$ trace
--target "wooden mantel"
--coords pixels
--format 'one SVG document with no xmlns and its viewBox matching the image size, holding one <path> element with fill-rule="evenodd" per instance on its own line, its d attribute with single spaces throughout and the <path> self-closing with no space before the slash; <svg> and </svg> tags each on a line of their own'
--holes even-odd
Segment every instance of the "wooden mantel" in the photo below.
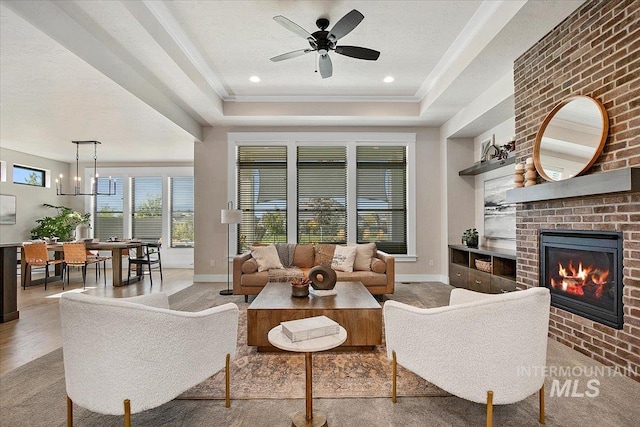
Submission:
<svg viewBox="0 0 640 427">
<path fill-rule="evenodd" d="M 522 203 L 549 200 L 614 193 L 629 192 L 640 191 L 640 168 L 634 167 L 596 173 L 555 182 L 549 182 L 532 186 L 507 190 L 506 195 L 506 199 L 507 203 Z"/>
</svg>

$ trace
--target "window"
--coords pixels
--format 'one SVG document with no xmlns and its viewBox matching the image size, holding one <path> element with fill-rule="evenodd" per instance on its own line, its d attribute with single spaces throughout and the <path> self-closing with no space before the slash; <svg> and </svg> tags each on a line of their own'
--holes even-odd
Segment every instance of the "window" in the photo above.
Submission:
<svg viewBox="0 0 640 427">
<path fill-rule="evenodd" d="M 415 260 L 416 246 L 415 190 L 415 133 L 337 132 L 237 132 L 228 133 L 230 160 L 237 163 L 235 178 L 231 172 L 229 179 L 231 183 L 235 182 L 236 198 L 230 193 L 230 200 L 237 200 L 237 208 L 244 211 L 243 222 L 238 229 L 237 250 L 240 254 L 254 243 L 292 242 L 303 243 L 318 243 L 375 242 L 380 249 L 405 261 Z"/>
<path fill-rule="evenodd" d="M 156 241 L 160 239 L 162 235 L 162 177 L 134 177 L 132 180 L 131 201 L 132 211 L 132 236 L 143 241 Z"/>
<path fill-rule="evenodd" d="M 389 253 L 398 254 L 407 253 L 407 179 L 406 148 L 402 146 L 358 146 L 356 150 L 357 170 L 356 198 L 358 242 L 376 242 L 376 246 L 381 250 Z"/>
<path fill-rule="evenodd" d="M 237 150 L 237 179 L 238 197 L 237 208 L 243 210 L 243 219 L 238 228 L 237 245 L 239 253 L 248 249 L 253 243 L 264 243 L 287 242 L 287 146 L 240 146 Z"/>
<path fill-rule="evenodd" d="M 346 243 L 347 220 L 346 201 L 346 172 L 346 146 L 325 146 L 319 147 L 299 146 L 297 150 L 297 224 L 298 235 L 297 240 L 300 243 Z"/>
<path fill-rule="evenodd" d="M 171 199 L 171 222 L 170 226 L 171 240 L 171 247 L 194 247 L 194 181 L 193 177 L 173 177 L 170 179 L 171 187 L 170 195 Z"/>
<path fill-rule="evenodd" d="M 17 165 L 13 165 L 13 183 L 18 184 L 22 184 L 40 187 L 45 187 L 45 182 L 46 172 L 43 170 Z"/>
<path fill-rule="evenodd" d="M 95 201 L 94 224 L 94 237 L 106 241 L 110 237 L 123 237 L 123 216 L 124 218 L 123 179 L 120 177 L 115 177 L 116 190 L 116 194 L 111 196 L 103 195 L 97 195 Z M 98 192 L 107 193 L 109 189 L 109 178 L 103 178 L 99 177 L 97 181 Z"/>
</svg>

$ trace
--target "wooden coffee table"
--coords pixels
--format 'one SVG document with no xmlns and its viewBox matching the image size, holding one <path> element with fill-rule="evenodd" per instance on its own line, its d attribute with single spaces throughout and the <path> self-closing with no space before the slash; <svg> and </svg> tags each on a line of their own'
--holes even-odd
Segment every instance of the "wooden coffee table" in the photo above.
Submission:
<svg viewBox="0 0 640 427">
<path fill-rule="evenodd" d="M 340 324 L 347 331 L 347 339 L 339 348 L 345 350 L 371 350 L 382 343 L 382 310 L 380 305 L 361 282 L 337 282 L 335 288 L 337 295 L 320 297 L 311 295 L 306 298 L 296 298 L 291 296 L 291 287 L 289 283 L 268 283 L 253 301 L 247 311 L 247 344 L 251 346 L 257 346 L 259 351 L 272 351 L 277 349 L 268 341 L 268 334 L 270 330 L 284 321 L 324 315 Z"/>
</svg>

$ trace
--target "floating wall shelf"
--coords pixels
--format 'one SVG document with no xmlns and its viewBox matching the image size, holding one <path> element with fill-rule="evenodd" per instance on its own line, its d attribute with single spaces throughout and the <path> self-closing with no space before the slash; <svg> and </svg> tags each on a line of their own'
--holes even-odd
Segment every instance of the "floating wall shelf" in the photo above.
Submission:
<svg viewBox="0 0 640 427">
<path fill-rule="evenodd" d="M 471 176 L 476 175 L 496 169 L 508 165 L 515 163 L 515 156 L 504 159 L 495 159 L 483 162 L 479 162 L 470 167 L 459 172 L 459 176 Z"/>
</svg>

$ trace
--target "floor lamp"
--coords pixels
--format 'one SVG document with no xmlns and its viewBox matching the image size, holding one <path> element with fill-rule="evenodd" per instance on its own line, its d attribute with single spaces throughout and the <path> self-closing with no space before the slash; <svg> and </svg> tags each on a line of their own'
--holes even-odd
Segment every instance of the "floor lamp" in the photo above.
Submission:
<svg viewBox="0 0 640 427">
<path fill-rule="evenodd" d="M 230 252 L 230 228 L 231 224 L 240 224 L 242 221 L 242 210 L 233 209 L 233 202 L 228 202 L 227 209 L 221 210 L 221 224 L 227 224 L 227 235 L 228 239 L 227 244 L 227 249 L 228 255 Z M 220 295 L 231 295 L 234 293 L 230 288 L 230 274 L 229 259 L 227 259 L 227 289 L 220 290 Z"/>
</svg>

